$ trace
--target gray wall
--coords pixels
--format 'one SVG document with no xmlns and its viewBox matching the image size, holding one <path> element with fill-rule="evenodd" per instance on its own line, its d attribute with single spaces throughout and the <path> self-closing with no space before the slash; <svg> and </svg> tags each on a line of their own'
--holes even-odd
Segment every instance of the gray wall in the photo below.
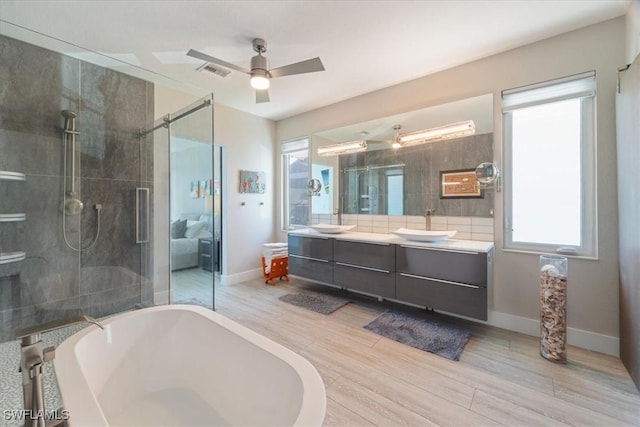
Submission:
<svg viewBox="0 0 640 427">
<path fill-rule="evenodd" d="M 134 191 L 137 186 L 152 187 L 153 171 L 151 142 L 139 143 L 138 132 L 153 122 L 153 85 L 145 81 L 9 38 L 0 35 L 0 169 L 24 173 L 28 176 L 24 182 L 0 181 L 0 213 L 26 213 L 26 222 L 0 223 L 0 252 L 25 251 L 28 258 L 22 262 L 0 265 L 0 310 L 1 316 L 0 341 L 11 340 L 15 329 L 80 313 L 100 316 L 132 308 L 134 303 L 151 299 L 151 250 L 145 245 L 136 245 L 134 237 Z M 76 190 L 86 206 L 80 218 L 67 216 L 67 238 L 74 246 L 90 244 L 97 230 L 95 203 L 103 204 L 99 239 L 94 247 L 80 253 L 70 250 L 63 241 L 61 205 L 63 198 L 63 148 L 61 134 L 63 109 L 70 109 L 78 113 L 77 128 L 80 133 L 77 139 L 78 163 Z"/>
</svg>

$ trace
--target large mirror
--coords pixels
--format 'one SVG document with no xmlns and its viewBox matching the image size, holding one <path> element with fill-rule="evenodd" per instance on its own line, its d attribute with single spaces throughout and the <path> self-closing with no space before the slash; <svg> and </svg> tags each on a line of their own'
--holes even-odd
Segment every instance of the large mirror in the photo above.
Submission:
<svg viewBox="0 0 640 427">
<path fill-rule="evenodd" d="M 345 214 L 410 215 L 423 216 L 428 210 L 436 215 L 489 217 L 493 215 L 494 197 L 493 191 L 487 190 L 471 194 L 463 192 L 450 194 L 446 191 L 447 179 L 464 180 L 467 172 L 472 173 L 479 164 L 493 161 L 493 96 L 489 94 L 320 132 L 312 135 L 312 178 L 317 179 L 323 184 L 323 190 L 311 199 L 313 214 L 333 214 L 339 209 Z M 458 138 L 399 148 L 391 148 L 395 133 L 394 127 L 400 125 L 400 133 L 407 133 L 473 119 L 475 126 L 475 134 Z M 366 139 L 367 151 L 328 157 L 318 156 L 317 147 L 351 141 Z"/>
</svg>

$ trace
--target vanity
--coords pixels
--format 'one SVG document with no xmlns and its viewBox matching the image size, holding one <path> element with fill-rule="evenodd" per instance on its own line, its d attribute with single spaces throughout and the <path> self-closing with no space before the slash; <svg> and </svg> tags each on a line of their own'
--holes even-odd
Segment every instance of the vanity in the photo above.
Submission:
<svg viewBox="0 0 640 427">
<path fill-rule="evenodd" d="M 355 291 L 391 300 L 430 308 L 481 320 L 487 320 L 489 290 L 492 280 L 494 246 L 492 242 L 447 239 L 437 242 L 410 241 L 391 234 L 352 232 L 336 234 L 324 234 L 311 229 L 302 229 L 288 232 L 289 260 L 289 274 L 332 286 Z"/>
</svg>

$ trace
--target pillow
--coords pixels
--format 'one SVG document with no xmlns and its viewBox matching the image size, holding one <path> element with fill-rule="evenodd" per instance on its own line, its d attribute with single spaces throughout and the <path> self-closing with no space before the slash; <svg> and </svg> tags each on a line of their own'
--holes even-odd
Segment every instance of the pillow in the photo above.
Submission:
<svg viewBox="0 0 640 427">
<path fill-rule="evenodd" d="M 194 238 L 205 228 L 207 224 L 203 222 L 198 221 L 191 224 L 192 225 L 187 225 L 186 230 L 184 234 L 184 237 L 189 239 Z"/>
<path fill-rule="evenodd" d="M 173 239 L 177 239 L 184 238 L 187 227 L 187 221 L 186 219 L 184 220 L 178 220 L 171 224 L 170 231 L 170 237 Z"/>
</svg>

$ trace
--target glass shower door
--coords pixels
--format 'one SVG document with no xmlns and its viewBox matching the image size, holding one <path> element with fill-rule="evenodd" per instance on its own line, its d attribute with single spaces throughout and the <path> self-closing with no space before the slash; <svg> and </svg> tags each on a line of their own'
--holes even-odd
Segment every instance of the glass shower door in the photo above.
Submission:
<svg viewBox="0 0 640 427">
<path fill-rule="evenodd" d="M 169 125 L 169 212 L 170 234 L 170 282 L 169 286 L 171 303 L 191 303 L 214 309 L 214 289 L 220 264 L 218 260 L 221 246 L 220 217 L 220 200 L 221 190 L 220 171 L 214 169 L 213 113 L 212 98 L 208 97 L 171 115 Z"/>
<path fill-rule="evenodd" d="M 213 95 L 210 95 L 174 113 L 166 115 L 157 121 L 145 134 L 153 134 L 154 182 L 153 215 L 154 231 L 154 281 L 153 304 L 183 303 L 200 305 L 213 309 L 215 300 L 214 289 L 220 279 L 221 267 L 222 236 L 221 201 L 223 187 L 221 178 L 222 148 L 213 144 Z"/>
</svg>

